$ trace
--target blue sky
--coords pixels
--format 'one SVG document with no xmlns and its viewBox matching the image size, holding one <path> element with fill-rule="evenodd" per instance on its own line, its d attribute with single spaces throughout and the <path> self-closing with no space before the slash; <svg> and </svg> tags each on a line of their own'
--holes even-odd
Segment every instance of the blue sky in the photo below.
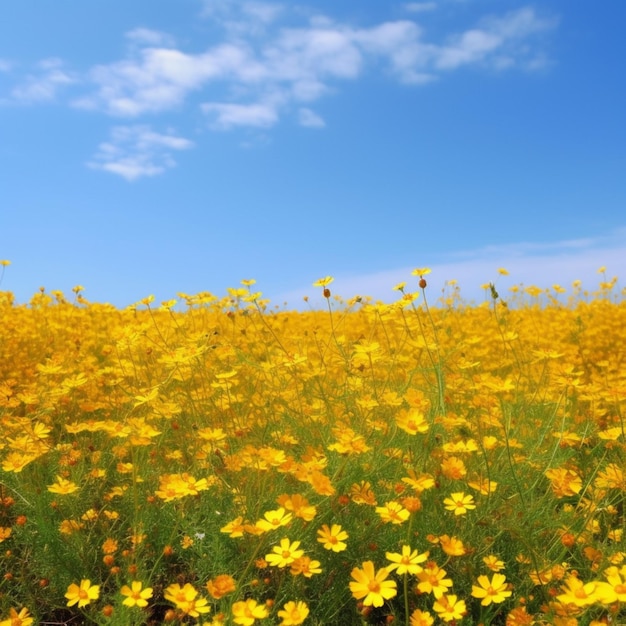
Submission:
<svg viewBox="0 0 626 626">
<path fill-rule="evenodd" d="M 428 266 L 434 295 L 449 280 L 457 280 L 466 299 L 482 299 L 480 285 L 496 279 L 502 266 L 511 274 L 497 280 L 503 296 L 510 285 L 569 286 L 575 278 L 594 290 L 602 264 L 610 276 L 626 277 L 626 82 L 624 78 L 626 3 L 604 2 L 489 0 L 264 2 L 260 0 L 65 0 L 61 2 L 19 1 L 0 8 L 0 259 L 11 260 L 0 286 L 25 303 L 40 286 L 70 293 L 73 285 L 84 285 L 86 299 L 125 306 L 153 293 L 158 301 L 207 290 L 220 296 L 243 279 L 256 278 L 258 289 L 276 305 L 300 306 L 316 279 L 332 274 L 334 290 L 347 298 L 360 294 L 393 301 L 392 286 L 405 279 L 412 287 L 411 269 Z"/>
</svg>

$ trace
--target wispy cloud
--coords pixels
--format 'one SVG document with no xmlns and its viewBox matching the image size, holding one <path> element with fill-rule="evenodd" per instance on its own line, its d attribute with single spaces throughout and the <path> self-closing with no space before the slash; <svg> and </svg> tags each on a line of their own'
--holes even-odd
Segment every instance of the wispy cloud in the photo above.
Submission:
<svg viewBox="0 0 626 626">
<path fill-rule="evenodd" d="M 299 109 L 298 113 L 298 117 L 300 125 L 311 128 L 322 128 L 326 126 L 325 122 L 322 117 L 321 117 L 310 109 L 304 107 Z"/>
<path fill-rule="evenodd" d="M 404 5 L 405 10 L 412 13 L 420 13 L 434 11 L 437 7 L 437 3 L 431 1 L 429 2 L 411 2 Z"/>
<path fill-rule="evenodd" d="M 434 302 L 444 293 L 450 291 L 449 282 L 456 281 L 461 290 L 461 295 L 466 302 L 482 302 L 486 296 L 484 285 L 495 281 L 499 294 L 506 299 L 510 294 L 509 289 L 514 286 L 537 286 L 543 289 L 550 288 L 556 283 L 568 290 L 574 281 L 581 281 L 584 289 L 593 291 L 604 278 L 598 275 L 598 268 L 605 266 L 607 279 L 616 276 L 626 278 L 626 227 L 600 237 L 560 241 L 548 244 L 527 243 L 523 242 L 510 245 L 489 246 L 474 250 L 461 251 L 449 254 L 432 262 L 427 258 L 416 259 L 416 266 L 431 268 L 432 272 L 428 277 L 428 293 Z M 375 301 L 391 302 L 398 299 L 398 293 L 393 291 L 393 287 L 400 282 L 407 282 L 406 291 L 418 291 L 415 277 L 411 275 L 413 267 L 405 267 L 362 275 L 336 275 L 332 290 L 346 299 L 358 295 L 371 297 Z M 272 299 L 276 302 L 287 302 L 290 307 L 303 307 L 303 297 L 308 296 L 311 306 L 325 306 L 318 290 L 311 287 L 280 294 Z M 510 273 L 506 276 L 498 275 L 498 268 L 504 268 Z M 311 283 L 318 277 L 311 276 Z"/>
<path fill-rule="evenodd" d="M 273 126 L 278 120 L 277 105 L 271 102 L 258 102 L 260 103 L 248 104 L 210 103 L 206 103 L 201 106 L 202 111 L 206 114 L 214 118 L 212 125 L 213 128 L 224 130 L 239 126 L 244 126 L 266 128 Z"/>
<path fill-rule="evenodd" d="M 139 178 L 155 176 L 177 165 L 171 152 L 189 149 L 194 145 L 190 140 L 178 136 L 171 131 L 164 134 L 153 131 L 149 126 L 139 125 L 119 126 L 112 129 L 110 140 L 101 144 L 93 158 L 88 164 L 91 168 L 106 171 L 120 176 L 129 181 L 133 181 Z"/>
<path fill-rule="evenodd" d="M 95 66 L 90 73 L 91 80 L 99 86 L 96 92 L 74 101 L 74 105 L 83 108 L 101 110 L 108 114 L 123 117 L 136 117 L 146 113 L 152 113 L 170 110 L 180 106 L 191 92 L 203 86 L 207 81 L 221 79 L 227 76 L 232 80 L 252 80 L 255 73 L 255 62 L 249 58 L 245 48 L 239 45 L 222 44 L 203 54 L 188 54 L 173 48 L 144 48 L 134 57 L 108 65 Z"/>
<path fill-rule="evenodd" d="M 64 65 L 63 61 L 57 58 L 49 58 L 40 61 L 35 72 L 29 74 L 17 85 L 12 90 L 10 94 L 10 98 L 13 102 L 18 103 L 31 104 L 51 101 L 55 99 L 60 89 L 77 81 L 71 73 L 64 69 Z"/>
<path fill-rule="evenodd" d="M 12 70 L 13 65 L 9 60 L 0 58 L 0 72 L 8 72 Z"/>
<path fill-rule="evenodd" d="M 277 20 L 286 11 L 286 7 L 280 4 L 250 0 L 245 1 L 237 0 L 204 0 L 201 12 L 202 17 L 211 19 L 218 23 L 227 31 L 229 35 L 238 37 L 243 36 L 257 35 L 266 32 L 267 27 Z"/>
<path fill-rule="evenodd" d="M 143 27 L 138 27 L 125 34 L 126 38 L 131 44 L 153 46 L 175 46 L 175 39 L 167 33 Z"/>
<path fill-rule="evenodd" d="M 524 8 L 517 11 L 511 12 L 502 17 L 490 17 L 484 19 L 479 27 L 450 37 L 446 43 L 437 50 L 434 63 L 436 68 L 446 70 L 453 70 L 465 65 L 480 63 L 486 63 L 497 69 L 509 68 L 516 65 L 531 69 L 539 51 L 528 46 L 528 40 L 534 36 L 556 27 L 558 21 L 554 18 L 539 18 L 532 8 Z M 506 63 L 501 63 L 504 58 Z"/>
<path fill-rule="evenodd" d="M 78 93 L 70 102 L 73 107 L 100 112 L 113 117 L 140 120 L 146 116 L 167 112 L 182 113 L 192 100 L 206 118 L 206 128 L 221 131 L 245 128 L 271 128 L 287 116 L 306 127 L 324 128 L 325 122 L 311 107 L 328 94 L 338 94 L 341 85 L 356 81 L 369 72 L 382 71 L 391 78 L 408 85 L 424 85 L 461 68 L 476 66 L 502 71 L 517 68 L 532 70 L 544 67 L 548 59 L 538 36 L 556 27 L 556 19 L 543 17 L 530 6 L 498 16 L 486 17 L 465 30 L 444 36 L 441 41 L 430 40 L 424 28 L 414 19 L 388 21 L 361 27 L 291 5 L 251 0 L 204 0 L 202 18 L 223 31 L 216 43 L 199 51 L 184 50 L 170 34 L 141 26 L 126 32 L 127 52 L 121 59 L 87 68 L 80 80 L 57 59 L 48 59 L 12 89 L 12 102 L 33 103 L 54 100 L 62 88 L 72 84 Z M 128 178 L 163 172 L 168 166 L 154 164 L 150 158 L 132 167 L 105 158 L 101 148 L 94 162 L 103 164 L 102 169 L 125 171 Z M 403 7 L 417 16 L 436 7 L 435 2 L 410 2 Z"/>
<path fill-rule="evenodd" d="M 304 27 L 282 26 L 261 34 L 242 27 L 234 37 L 232 23 L 236 16 L 242 26 L 252 19 L 271 26 L 287 10 L 279 5 L 254 2 L 235 3 L 224 0 L 205 4 L 205 14 L 228 26 L 224 41 L 200 53 L 191 53 L 177 49 L 165 34 L 143 28 L 134 29 L 126 35 L 134 44 L 127 58 L 110 64 L 95 66 L 88 74 L 97 90 L 76 100 L 75 106 L 98 110 L 114 116 L 134 117 L 181 107 L 192 92 L 202 92 L 208 86 L 220 85 L 227 99 L 206 101 L 201 108 L 209 117 L 211 127 L 223 130 L 240 126 L 272 126 L 286 110 L 300 102 L 313 102 L 337 87 L 338 81 L 354 81 L 373 65 L 381 63 L 404 83 L 422 84 L 436 79 L 441 73 L 476 63 L 489 64 L 500 69 L 514 65 L 533 48 L 527 41 L 534 35 L 555 26 L 554 20 L 541 19 L 531 7 L 484 20 L 479 26 L 451 36 L 441 44 L 426 42 L 422 27 L 410 20 L 387 22 L 364 28 L 339 23 L 325 16 L 314 16 Z"/>
</svg>

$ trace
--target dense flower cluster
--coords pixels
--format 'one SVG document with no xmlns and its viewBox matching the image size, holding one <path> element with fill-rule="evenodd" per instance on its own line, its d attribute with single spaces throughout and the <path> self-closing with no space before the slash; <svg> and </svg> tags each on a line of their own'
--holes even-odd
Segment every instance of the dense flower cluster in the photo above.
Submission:
<svg viewBox="0 0 626 626">
<path fill-rule="evenodd" d="M 272 309 L 248 279 L 222 299 L 205 292 L 156 305 L 150 296 L 125 309 L 87 302 L 79 285 L 70 301 L 60 292 L 39 291 L 28 305 L 17 305 L 8 291 L 0 294 L 0 626 L 74 622 L 137 625 L 152 623 L 255 624 L 411 624 L 601 625 L 626 622 L 626 366 L 626 301 L 616 293 L 616 280 L 602 281 L 597 292 L 586 294 L 578 284 L 568 299 L 561 288 L 518 287 L 506 303 L 488 283 L 484 305 L 465 305 L 453 281 L 437 303 L 428 303 L 428 268 L 417 268 L 413 279 L 395 286 L 399 300 L 387 305 L 359 296 L 345 302 L 330 292 L 331 276 L 316 281 L 327 310 L 297 313 Z"/>
</svg>

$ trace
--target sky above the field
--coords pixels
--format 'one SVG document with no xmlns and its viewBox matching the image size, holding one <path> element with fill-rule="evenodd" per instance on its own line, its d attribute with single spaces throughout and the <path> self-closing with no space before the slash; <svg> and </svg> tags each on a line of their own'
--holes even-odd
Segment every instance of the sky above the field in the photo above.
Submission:
<svg viewBox="0 0 626 626">
<path fill-rule="evenodd" d="M 487 0 L 266 2 L 261 0 L 64 0 L 60 2 L 21 0 L 0 7 L 0 259 L 10 259 L 0 285 L 25 303 L 42 286 L 67 293 L 80 283 L 88 300 L 126 306 L 151 294 L 159 301 L 206 290 L 220 296 L 243 279 L 257 279 L 256 288 L 275 305 L 301 307 L 303 295 L 318 296 L 311 283 L 328 274 L 335 277 L 332 289 L 346 298 L 361 294 L 392 302 L 394 284 L 407 280 L 407 290 L 417 289 L 413 268 L 430 267 L 429 285 L 435 300 L 448 280 L 457 280 L 466 300 L 482 300 L 481 285 L 496 279 L 502 296 L 511 285 L 568 286 L 577 278 L 591 291 L 597 287 L 599 266 L 626 281 L 626 81 L 624 76 L 626 3 L 617 0 L 602 2 Z"/>
</svg>

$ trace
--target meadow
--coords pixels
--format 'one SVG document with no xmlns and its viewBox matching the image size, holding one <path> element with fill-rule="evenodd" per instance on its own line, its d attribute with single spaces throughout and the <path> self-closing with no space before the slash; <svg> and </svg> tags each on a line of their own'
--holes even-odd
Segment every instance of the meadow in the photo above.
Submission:
<svg viewBox="0 0 626 626">
<path fill-rule="evenodd" d="M 220 297 L 204 292 L 159 303 L 149 296 L 124 309 L 87 300 L 80 285 L 69 295 L 41 288 L 27 304 L 16 304 L 10 291 L 0 292 L 0 626 L 100 624 L 114 626 L 170 624 L 311 626 L 471 624 L 517 626 L 626 624 L 626 441 L 624 415 L 626 396 L 626 293 L 601 273 L 598 287 L 518 287 L 499 295 L 497 282 L 486 284 L 483 304 L 465 304 L 453 280 L 441 294 L 428 291 L 429 270 L 421 267 L 395 288 L 395 301 L 387 305 L 362 296 L 336 297 L 330 276 L 315 282 L 327 306 L 324 310 L 286 311 L 270 305 L 249 279 Z"/>
</svg>

